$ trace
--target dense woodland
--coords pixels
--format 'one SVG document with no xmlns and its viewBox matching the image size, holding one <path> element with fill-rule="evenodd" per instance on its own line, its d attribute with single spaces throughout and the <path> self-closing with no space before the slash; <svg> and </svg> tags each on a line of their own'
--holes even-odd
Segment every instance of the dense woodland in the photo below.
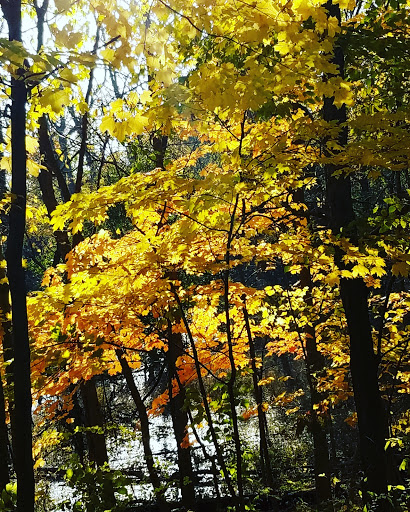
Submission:
<svg viewBox="0 0 410 512">
<path fill-rule="evenodd" d="M 0 320 L 1 324 L 0 391 L 0 510 L 24 512 L 193 511 L 410 511 L 409 471 L 410 445 L 410 166 L 410 3 L 403 0 L 103 0 L 0 0 L 0 231 Z"/>
</svg>

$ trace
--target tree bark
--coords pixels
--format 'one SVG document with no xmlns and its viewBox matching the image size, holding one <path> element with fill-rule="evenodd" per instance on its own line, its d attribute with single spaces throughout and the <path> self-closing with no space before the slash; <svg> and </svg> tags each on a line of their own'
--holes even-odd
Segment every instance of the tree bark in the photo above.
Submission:
<svg viewBox="0 0 410 512">
<path fill-rule="evenodd" d="M 317 387 L 317 374 L 324 370 L 324 359 L 317 347 L 316 332 L 315 326 L 306 325 L 305 330 L 306 337 L 304 349 L 307 372 L 307 376 L 310 392 L 310 408 L 311 422 L 310 426 L 313 440 L 314 456 L 314 464 L 315 482 L 317 501 L 322 510 L 333 510 L 332 500 L 331 475 L 329 452 L 325 422 L 325 418 L 321 417 L 315 407 L 323 398 Z M 307 295 L 305 297 L 305 302 L 308 307 L 313 307 L 313 302 L 311 293 L 312 285 L 310 272 L 307 267 L 303 267 L 300 276 L 300 286 L 303 288 L 308 287 Z"/>
<path fill-rule="evenodd" d="M 0 477 L 0 493 L 5 486 L 9 481 L 9 441 L 6 417 L 7 403 L 9 414 L 11 417 L 13 400 L 12 399 L 13 382 L 12 367 L 13 354 L 12 339 L 11 312 L 9 296 L 9 286 L 7 280 L 6 268 L 3 264 L 0 268 L 0 322 L 2 334 L 2 340 L 3 360 L 5 364 L 5 376 L 0 375 Z M 1 213 L 0 218 L 0 236 L 4 238 L 7 234 L 7 215 Z M 7 189 L 5 172 L 0 172 L 0 199 L 3 199 Z M 2 245 L 0 243 L 0 261 L 5 263 Z M 4 143 L 2 131 L 2 127 L 0 125 L 0 143 Z"/>
<path fill-rule="evenodd" d="M 14 456 L 17 479 L 17 512 L 33 512 L 35 487 L 32 454 L 32 425 L 31 410 L 32 404 L 30 374 L 30 354 L 26 300 L 25 277 L 22 262 L 22 253 L 25 228 L 26 192 L 26 148 L 25 144 L 26 128 L 26 110 L 27 91 L 24 79 L 24 69 L 20 69 L 11 79 L 11 135 L 12 177 L 11 192 L 13 196 L 9 217 L 9 233 L 6 252 L 7 268 L 11 299 L 12 333 L 14 360 L 14 413 L 12 417 L 14 424 L 12 431 Z M 0 2 L 9 30 L 9 41 L 21 41 L 21 0 L 10 2 L 4 0 Z"/>
<path fill-rule="evenodd" d="M 237 503 L 239 512 L 245 512 L 245 506 L 243 480 L 242 450 L 238 424 L 238 418 L 236 408 L 235 388 L 236 382 L 237 370 L 234 357 L 233 344 L 230 315 L 229 291 L 230 267 L 230 252 L 233 239 L 233 231 L 239 196 L 237 193 L 235 200 L 231 217 L 225 256 L 225 261 L 226 267 L 223 273 L 224 294 L 223 294 L 225 315 L 227 346 L 228 344 L 228 358 L 230 362 L 230 367 L 231 373 L 227 385 L 227 390 L 230 404 L 234 446 L 235 446 L 236 464 L 236 479 L 238 490 L 238 498 Z"/>
<path fill-rule="evenodd" d="M 108 455 L 104 435 L 102 431 L 104 428 L 104 420 L 99 402 L 94 379 L 90 379 L 81 384 L 81 396 L 84 404 L 85 420 L 86 427 L 97 427 L 101 432 L 96 433 L 91 431 L 87 432 L 87 439 L 89 447 L 89 458 L 91 462 L 98 466 L 103 466 L 108 460 Z"/>
<path fill-rule="evenodd" d="M 107 463 L 108 465 L 108 456 L 104 431 L 104 420 L 100 405 L 98 398 L 95 381 L 93 378 L 81 384 L 80 390 L 84 406 L 85 420 L 85 424 L 89 429 L 86 434 L 90 462 L 96 466 L 100 467 Z M 115 506 L 115 497 L 112 487 L 105 486 L 106 494 L 104 497 L 107 508 Z M 100 432 L 92 432 L 92 428 L 97 428 Z"/>
<path fill-rule="evenodd" d="M 183 341 L 180 333 L 173 333 L 170 321 L 168 324 L 168 348 L 167 355 L 169 375 L 169 396 L 171 413 L 174 433 L 177 446 L 178 462 L 180 485 L 183 506 L 188 510 L 195 510 L 195 495 L 194 480 L 191 456 L 191 451 L 189 446 L 185 447 L 181 446 L 188 432 L 188 416 L 184 407 L 185 399 L 185 388 L 182 386 L 177 394 L 173 394 L 172 387 L 172 381 L 177 372 L 176 363 L 178 358 L 183 355 Z"/>
<path fill-rule="evenodd" d="M 378 364 L 374 352 L 371 325 L 369 315 L 366 285 L 361 278 L 352 279 L 342 278 L 340 282 L 340 293 L 346 317 L 350 342 L 350 365 L 358 422 L 361 458 L 365 479 L 364 487 L 366 491 L 377 494 L 387 494 L 387 487 L 385 441 L 388 431 L 385 411 L 378 386 Z M 351 185 L 349 176 L 334 177 L 336 166 L 332 164 L 325 164 L 327 204 L 330 217 L 330 227 L 336 235 L 343 229 L 345 237 L 349 235 L 355 242 L 355 233 L 349 233 L 349 224 L 355 220 L 351 190 Z M 333 98 L 324 98 L 323 117 L 326 121 L 335 121 L 340 125 L 347 122 L 346 105 L 339 108 L 334 105 Z M 333 61 L 339 68 L 340 77 L 344 75 L 344 54 L 341 46 L 335 46 Z M 340 8 L 329 0 L 326 4 L 328 15 L 336 17 L 341 22 Z M 347 145 L 347 127 L 340 127 L 339 146 Z M 378 510 L 389 510 L 389 506 L 387 502 L 379 505 Z M 343 269 L 342 255 L 337 253 L 339 267 Z"/>
<path fill-rule="evenodd" d="M 8 432 L 6 420 L 6 410 L 4 392 L 2 375 L 0 373 L 0 493 L 6 486 L 10 479 L 9 474 L 9 464 L 8 466 L 9 457 L 8 448 L 9 444 L 8 437 Z"/>
</svg>

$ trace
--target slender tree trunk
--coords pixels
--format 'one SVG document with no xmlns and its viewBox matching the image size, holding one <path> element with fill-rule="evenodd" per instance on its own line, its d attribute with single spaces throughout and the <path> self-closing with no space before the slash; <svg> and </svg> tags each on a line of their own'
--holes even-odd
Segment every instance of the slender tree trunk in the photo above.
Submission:
<svg viewBox="0 0 410 512">
<path fill-rule="evenodd" d="M 260 443 L 260 457 L 263 481 L 265 485 L 272 489 L 273 489 L 273 481 L 268 443 L 267 439 L 268 439 L 266 427 L 267 423 L 266 419 L 266 415 L 263 409 L 263 403 L 262 388 L 258 384 L 258 371 L 256 365 L 256 353 L 255 346 L 250 326 L 249 317 L 244 298 L 243 316 L 244 315 L 245 326 L 247 333 L 251 363 L 253 388 L 254 396 L 257 406 L 258 419 Z"/>
<path fill-rule="evenodd" d="M 11 192 L 15 198 L 11 205 L 9 221 L 9 234 L 6 253 L 8 276 L 10 287 L 13 333 L 14 361 L 14 395 L 15 439 L 13 443 L 18 484 L 18 511 L 27 512 L 34 509 L 34 479 L 31 449 L 32 445 L 31 412 L 30 355 L 24 270 L 22 266 L 22 254 L 25 225 L 26 191 L 25 111 L 26 91 L 24 81 L 12 78 L 12 183 Z"/>
<path fill-rule="evenodd" d="M 313 441 L 315 483 L 317 502 L 321 510 L 329 511 L 333 511 L 331 480 L 331 472 L 328 441 L 327 439 L 326 418 L 320 416 L 315 406 L 324 398 L 318 391 L 317 377 L 323 370 L 325 366 L 325 360 L 319 351 L 317 346 L 316 329 L 315 325 L 306 324 L 303 330 L 304 338 L 302 340 L 308 381 L 310 393 L 310 425 Z M 301 269 L 300 278 L 300 285 L 301 289 L 308 288 L 304 299 L 307 308 L 312 309 L 314 304 L 312 294 L 313 285 L 310 270 L 306 265 Z M 304 189 L 300 188 L 295 192 L 294 197 L 297 202 L 304 203 Z M 305 213 L 306 222 L 310 222 L 309 212 Z"/>
<path fill-rule="evenodd" d="M 32 454 L 32 437 L 30 363 L 30 354 L 26 300 L 25 277 L 22 262 L 22 254 L 25 226 L 26 194 L 26 148 L 25 144 L 26 126 L 26 110 L 27 91 L 24 79 L 24 68 L 11 78 L 11 133 L 12 177 L 11 192 L 13 196 L 9 217 L 9 232 L 6 255 L 8 276 L 11 298 L 12 328 L 14 360 L 14 413 L 12 417 L 14 424 L 12 431 L 13 437 L 13 447 L 17 480 L 17 512 L 34 512 L 34 499 L 35 487 Z M 9 40 L 21 42 L 21 0 L 10 2 L 1 0 L 0 4 L 9 27 Z"/>
<path fill-rule="evenodd" d="M 66 424 L 64 427 L 68 429 L 72 436 L 71 441 L 75 452 L 78 456 L 80 463 L 84 466 L 86 449 L 85 445 L 84 434 L 81 430 L 81 428 L 79 432 L 76 427 L 83 427 L 83 415 L 81 407 L 79 401 L 79 394 L 77 389 L 74 393 L 72 398 L 73 402 L 73 407 L 70 412 L 70 416 L 74 421 L 70 424 Z"/>
<path fill-rule="evenodd" d="M 211 412 L 209 407 L 208 398 L 201 372 L 201 367 L 194 339 L 188 322 L 175 286 L 171 284 L 171 289 L 178 305 L 180 314 L 182 318 L 190 344 L 194 361 L 198 382 L 199 388 L 203 402 L 207 422 L 211 437 L 215 450 L 218 463 L 222 471 L 225 482 L 233 501 L 236 502 L 237 498 L 229 473 L 227 469 L 222 451 L 215 429 Z"/>
<path fill-rule="evenodd" d="M 187 412 L 193 433 L 198 444 L 201 448 L 205 460 L 206 460 L 210 463 L 216 497 L 219 499 L 221 497 L 219 487 L 218 476 L 218 472 L 215 461 L 215 457 L 210 455 L 207 450 L 197 431 L 190 407 L 187 407 Z M 177 379 L 179 388 L 181 389 L 182 385 L 177 374 L 175 379 Z"/>
<path fill-rule="evenodd" d="M 175 378 L 177 372 L 176 363 L 178 358 L 183 355 L 183 341 L 180 333 L 173 333 L 171 323 L 168 321 L 168 348 L 167 355 L 169 375 L 169 396 L 171 413 L 174 433 L 177 445 L 178 462 L 180 485 L 182 497 L 182 502 L 185 508 L 191 510 L 195 510 L 195 496 L 194 479 L 191 456 L 191 451 L 189 446 L 184 447 L 183 442 L 188 432 L 188 416 L 185 407 L 185 388 L 182 386 L 176 394 L 173 393 L 173 378 Z"/>
<path fill-rule="evenodd" d="M 145 405 L 142 399 L 133 377 L 132 372 L 124 353 L 119 349 L 116 350 L 116 355 L 121 365 L 123 375 L 125 379 L 136 407 L 140 421 L 144 456 L 148 471 L 151 483 L 154 489 L 154 493 L 158 501 L 159 507 L 162 512 L 167 512 L 169 508 L 164 495 L 165 488 L 155 467 L 155 463 L 151 447 L 151 440 L 148 416 Z"/>
<path fill-rule="evenodd" d="M 236 403 L 235 390 L 237 371 L 233 351 L 233 345 L 230 316 L 229 289 L 230 267 L 230 251 L 233 238 L 233 231 L 239 196 L 237 193 L 231 217 L 225 257 L 226 268 L 223 273 L 224 294 L 223 294 L 225 314 L 228 351 L 228 356 L 230 363 L 230 367 L 231 373 L 227 384 L 227 388 L 231 412 L 234 446 L 235 444 L 237 482 L 238 492 L 238 511 L 244 512 L 245 508 L 243 481 L 242 454 L 242 450 L 238 425 L 238 418 L 236 408 Z"/>
<path fill-rule="evenodd" d="M 358 422 L 361 458 L 365 477 L 365 490 L 378 494 L 386 494 L 387 488 L 385 441 L 388 431 L 385 411 L 378 386 L 378 363 L 374 353 L 371 324 L 369 318 L 367 288 L 362 279 L 348 279 L 342 278 L 340 282 L 340 291 L 347 322 L 350 341 L 350 365 Z M 338 169 L 333 165 L 328 163 L 325 167 L 327 201 L 330 217 L 330 226 L 335 233 L 339 233 L 341 228 L 345 228 L 345 236 L 349 234 L 346 229 L 355 218 L 352 199 L 350 180 L 348 176 L 335 177 L 334 172 Z M 340 124 L 345 123 L 347 119 L 345 105 L 338 109 L 334 104 L 333 98 L 324 98 L 323 116 L 326 121 L 335 121 Z M 339 67 L 340 76 L 344 74 L 344 55 L 341 46 L 335 46 L 333 62 Z M 336 17 L 341 22 L 340 8 L 329 0 L 326 4 L 328 15 Z M 347 128 L 340 128 L 339 145 L 344 146 L 347 142 Z M 389 510 L 389 504 L 380 504 L 378 510 Z M 339 266 L 344 267 L 339 253 Z M 354 241 L 355 233 L 350 236 Z"/>
<path fill-rule="evenodd" d="M 306 337 L 304 346 L 310 393 L 311 430 L 313 439 L 315 483 L 318 504 L 322 510 L 333 510 L 332 500 L 331 477 L 331 471 L 325 419 L 319 415 L 315 407 L 323 398 L 317 387 L 317 375 L 324 369 L 324 359 L 317 347 L 316 331 L 314 326 L 306 325 L 305 330 Z M 307 307 L 313 307 L 313 301 L 311 293 L 312 283 L 309 268 L 303 266 L 300 277 L 300 286 L 308 289 L 305 299 Z"/>
</svg>

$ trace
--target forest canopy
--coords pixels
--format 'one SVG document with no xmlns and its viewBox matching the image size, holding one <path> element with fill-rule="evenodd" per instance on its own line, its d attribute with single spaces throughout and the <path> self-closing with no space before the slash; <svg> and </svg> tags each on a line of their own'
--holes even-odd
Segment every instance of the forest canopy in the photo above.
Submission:
<svg viewBox="0 0 410 512">
<path fill-rule="evenodd" d="M 409 509 L 410 359 L 410 180 L 409 167 L 410 3 L 402 0 L 150 0 L 1 0 L 0 37 L 0 323 L 0 510 L 24 512 L 173 510 L 298 511 L 405 511 Z"/>
</svg>

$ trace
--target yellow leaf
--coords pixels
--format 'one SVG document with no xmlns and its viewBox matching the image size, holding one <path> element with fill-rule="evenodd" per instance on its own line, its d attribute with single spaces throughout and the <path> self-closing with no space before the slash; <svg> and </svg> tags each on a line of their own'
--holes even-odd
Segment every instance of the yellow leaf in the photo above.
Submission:
<svg viewBox="0 0 410 512">
<path fill-rule="evenodd" d="M 354 0 L 339 0 L 339 2 L 338 2 L 341 9 L 345 9 L 352 10 L 354 9 L 356 5 L 356 1 Z"/>
<path fill-rule="evenodd" d="M 71 6 L 72 2 L 72 0 L 55 0 L 55 5 L 59 12 L 69 10 Z"/>
<path fill-rule="evenodd" d="M 75 83 L 77 80 L 77 76 L 73 73 L 71 69 L 67 68 L 65 68 L 61 71 L 60 76 L 62 79 L 71 83 Z"/>
<path fill-rule="evenodd" d="M 371 273 L 379 277 L 380 277 L 387 273 L 386 272 L 381 266 L 376 266 L 371 268 Z"/>
<path fill-rule="evenodd" d="M 35 177 L 37 177 L 38 176 L 41 169 L 47 169 L 45 166 L 37 163 L 31 159 L 27 159 L 27 170 L 29 174 Z"/>
<path fill-rule="evenodd" d="M 140 100 L 143 105 L 151 101 L 151 92 L 148 90 L 146 90 L 141 94 L 140 99 Z"/>
<path fill-rule="evenodd" d="M 115 121 L 113 117 L 109 116 L 105 116 L 102 120 L 100 127 L 101 132 L 103 132 L 107 131 L 112 135 L 114 134 L 115 126 Z"/>
<path fill-rule="evenodd" d="M 43 467 L 45 464 L 45 460 L 43 458 L 38 458 L 33 467 L 35 468 L 33 469 L 36 469 L 40 467 Z"/>
<path fill-rule="evenodd" d="M 119 98 L 112 102 L 110 106 L 112 114 L 113 113 L 115 113 L 123 111 L 124 105 L 124 100 L 123 100 Z"/>
<path fill-rule="evenodd" d="M 408 262 L 402 261 L 403 262 L 398 262 L 392 265 L 392 271 L 393 275 L 406 277 L 408 276 L 410 271 L 410 266 Z"/>
<path fill-rule="evenodd" d="M 101 54 L 102 58 L 106 61 L 110 62 L 114 59 L 115 55 L 115 50 L 112 48 L 107 48 L 103 50 L 102 49 Z"/>
<path fill-rule="evenodd" d="M 121 143 L 125 138 L 127 133 L 127 123 L 125 122 L 116 122 L 113 134 Z"/>
<path fill-rule="evenodd" d="M 43 93 L 39 100 L 40 105 L 47 109 L 47 107 L 50 107 L 52 111 L 58 114 L 61 112 L 64 106 L 70 103 L 70 96 L 69 94 L 70 90 L 65 88 L 65 89 L 48 90 Z"/>
<path fill-rule="evenodd" d="M 36 152 L 38 148 L 38 139 L 34 137 L 27 135 L 26 138 L 26 149 L 28 153 L 32 154 Z"/>
<path fill-rule="evenodd" d="M 369 274 L 369 272 L 367 268 L 364 265 L 360 264 L 356 264 L 352 269 L 352 275 L 354 278 L 359 276 L 362 277 L 363 277 Z"/>
<path fill-rule="evenodd" d="M 135 116 L 131 118 L 128 122 L 128 134 L 139 135 L 143 133 L 145 126 L 147 126 L 148 122 L 148 118 L 144 116 L 137 114 Z"/>
<path fill-rule="evenodd" d="M 338 272 L 330 272 L 325 278 L 325 282 L 330 285 L 338 285 L 340 281 L 340 278 Z"/>
</svg>

